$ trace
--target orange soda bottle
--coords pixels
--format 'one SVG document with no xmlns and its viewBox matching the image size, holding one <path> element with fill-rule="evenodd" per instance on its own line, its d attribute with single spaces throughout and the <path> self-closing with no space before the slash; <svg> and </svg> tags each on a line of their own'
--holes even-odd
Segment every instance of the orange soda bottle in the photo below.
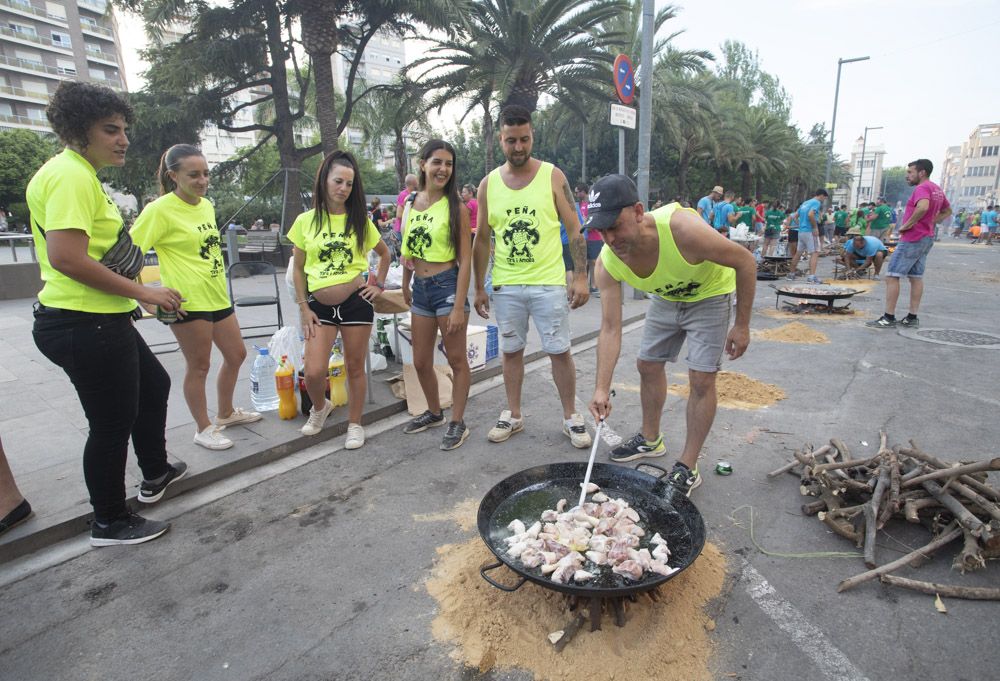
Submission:
<svg viewBox="0 0 1000 681">
<path fill-rule="evenodd" d="M 344 359 L 339 347 L 335 344 L 330 360 L 329 367 L 330 401 L 334 407 L 347 404 L 348 400 L 348 396 L 346 386 L 346 375 Z"/>
<path fill-rule="evenodd" d="M 295 394 L 294 383 L 295 370 L 287 356 L 283 356 L 275 373 L 276 388 L 279 400 L 278 410 L 280 418 L 285 420 L 297 418 L 297 402 Z"/>
</svg>

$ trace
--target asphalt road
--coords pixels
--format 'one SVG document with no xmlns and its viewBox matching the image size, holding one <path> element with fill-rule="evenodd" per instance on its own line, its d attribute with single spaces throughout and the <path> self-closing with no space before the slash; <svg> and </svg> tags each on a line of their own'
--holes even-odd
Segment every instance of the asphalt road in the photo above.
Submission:
<svg viewBox="0 0 1000 681">
<path fill-rule="evenodd" d="M 0 679 L 229 679 L 530 679 L 526 672 L 497 670 L 481 675 L 454 662 L 429 632 L 436 604 L 422 587 L 438 546 L 472 537 L 448 519 L 416 521 L 413 515 L 446 514 L 467 499 L 476 500 L 505 476 L 535 464 L 586 458 L 561 433 L 559 408 L 545 364 L 525 379 L 527 430 L 502 446 L 484 440 L 504 401 L 498 381 L 472 398 L 467 417 L 473 436 L 459 451 L 441 453 L 436 447 L 440 431 L 404 438 L 396 428 L 372 436 L 361 451 L 308 451 L 281 466 L 160 504 L 155 514 L 175 522 L 168 536 L 143 546 L 84 551 L 82 539 L 0 569 Z M 830 336 L 830 345 L 800 345 L 754 340 L 746 357 L 723 367 L 784 388 L 788 399 L 760 411 L 720 409 L 701 462 L 706 482 L 693 496 L 709 527 L 709 537 L 728 557 L 729 584 L 712 609 L 717 622 L 712 667 L 717 679 L 772 680 L 988 679 L 996 677 L 1000 624 L 995 603 L 948 599 L 948 614 L 937 613 L 932 597 L 870 583 L 838 595 L 836 583 L 864 569 L 860 559 L 802 558 L 774 554 L 851 550 L 851 546 L 799 512 L 798 482 L 791 475 L 768 481 L 765 474 L 785 461 L 791 448 L 840 436 L 856 453 L 875 453 L 880 427 L 897 443 L 912 438 L 943 458 L 979 459 L 996 455 L 997 350 L 938 345 L 865 328 L 855 319 L 802 321 Z M 933 250 L 922 325 L 1000 334 L 1000 282 L 1000 249 L 945 243 Z M 626 436 L 638 428 L 639 399 L 634 362 L 641 332 L 634 330 L 625 334 L 611 428 Z M 913 573 L 918 579 L 975 585 L 996 585 L 997 565 L 963 576 L 950 571 L 952 548 Z M 877 554 L 881 563 L 927 541 L 924 533 L 893 523 Z M 684 401 L 671 395 L 663 420 L 668 450 L 675 454 L 682 445 Z M 593 385 L 594 351 L 584 348 L 577 355 L 578 397 L 586 403 Z M 770 289 L 760 285 L 752 328 L 772 328 L 785 322 L 762 314 L 774 304 Z M 874 317 L 882 310 L 880 288 L 853 303 Z M 735 474 L 723 478 L 709 472 L 719 458 L 733 462 Z M 749 508 L 753 508 L 755 537 L 768 556 L 750 542 Z M 685 368 L 670 366 L 671 382 Z"/>
</svg>

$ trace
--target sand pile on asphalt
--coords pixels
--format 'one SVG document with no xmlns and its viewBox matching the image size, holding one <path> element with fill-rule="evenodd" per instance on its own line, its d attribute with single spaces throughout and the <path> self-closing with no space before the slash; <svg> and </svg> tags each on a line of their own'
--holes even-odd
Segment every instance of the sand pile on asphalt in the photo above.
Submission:
<svg viewBox="0 0 1000 681">
<path fill-rule="evenodd" d="M 728 408 L 751 410 L 769 406 L 786 398 L 785 392 L 777 386 L 761 382 L 740 373 L 721 371 L 717 375 L 717 383 L 718 406 Z M 670 384 L 667 391 L 686 399 L 690 392 L 688 384 Z"/>
<path fill-rule="evenodd" d="M 722 592 L 725 574 L 725 559 L 715 546 L 707 543 L 702 554 L 691 567 L 659 588 L 660 600 L 657 604 L 644 595 L 628 606 L 626 626 L 616 627 L 611 616 L 605 614 L 600 631 L 590 632 L 588 623 L 559 654 L 546 636 L 565 627 L 572 619 L 563 594 L 529 583 L 510 594 L 488 585 L 477 572 L 480 565 L 495 558 L 478 537 L 467 542 L 438 547 L 439 558 L 425 587 L 438 602 L 439 613 L 431 627 L 436 640 L 455 644 L 451 657 L 484 673 L 493 667 L 526 669 L 539 681 L 570 679 L 613 679 L 617 681 L 646 681 L 653 679 L 711 680 L 708 664 L 711 645 L 708 633 L 714 629 L 714 623 L 704 612 L 705 605 Z M 503 567 L 492 574 L 500 579 L 512 574 Z"/>
<path fill-rule="evenodd" d="M 799 322 L 793 322 L 776 328 L 755 331 L 752 336 L 758 339 L 789 343 L 808 344 L 821 344 L 830 342 L 827 335 Z"/>
<path fill-rule="evenodd" d="M 415 522 L 436 522 L 452 520 L 461 530 L 466 532 L 472 529 L 476 526 L 476 518 L 478 510 L 479 501 L 472 499 L 466 499 L 458 504 L 452 509 L 443 512 L 423 514 L 413 514 L 412 517 Z"/>
<path fill-rule="evenodd" d="M 1000 276 L 994 275 L 977 275 L 977 279 L 984 282 L 991 283 L 1000 283 Z"/>
</svg>

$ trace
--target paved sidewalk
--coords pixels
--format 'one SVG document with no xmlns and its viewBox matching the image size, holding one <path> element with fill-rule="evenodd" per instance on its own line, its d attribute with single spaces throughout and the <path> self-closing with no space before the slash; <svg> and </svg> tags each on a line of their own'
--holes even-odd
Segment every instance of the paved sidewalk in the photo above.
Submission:
<svg viewBox="0 0 1000 681">
<path fill-rule="evenodd" d="M 38 351 L 31 336 L 33 299 L 0 301 L 0 437 L 18 485 L 36 513 L 28 521 L 0 537 L 0 564 L 88 530 L 91 509 L 82 473 L 82 452 L 87 434 L 87 422 L 75 391 L 65 374 Z M 236 445 L 226 451 L 210 451 L 192 443 L 195 427 L 183 398 L 184 359 L 175 349 L 170 330 L 153 319 L 137 323 L 148 344 L 164 343 L 159 359 L 172 378 L 166 433 L 170 460 L 188 463 L 189 475 L 172 487 L 172 493 L 198 488 L 343 434 L 346 430 L 346 406 L 335 409 L 321 434 L 308 439 L 298 434 L 305 417 L 287 423 L 278 419 L 277 412 L 269 412 L 261 422 L 228 428 L 225 433 Z M 365 424 L 405 410 L 405 402 L 394 398 L 385 380 L 401 371 L 399 365 L 391 363 L 387 370 L 374 373 L 370 388 L 375 403 L 365 401 Z M 595 337 L 600 323 L 600 301 L 595 299 L 570 315 L 574 344 Z M 268 337 L 247 340 L 248 358 L 242 367 L 234 401 L 239 406 L 250 407 L 249 378 L 254 344 L 266 345 Z M 241 308 L 238 312 L 242 327 L 276 322 L 275 307 Z M 273 292 L 272 281 L 257 277 L 235 281 L 236 294 Z M 297 324 L 298 316 L 279 271 L 279 287 L 285 324 Z M 131 454 L 126 472 L 126 486 L 130 500 L 135 498 L 142 477 Z M 647 301 L 633 300 L 628 294 L 623 315 L 626 323 L 642 317 Z M 214 380 L 221 358 L 215 350 L 207 390 L 210 415 L 215 416 Z M 474 382 L 496 375 L 501 370 L 498 358 L 472 374 Z M 525 361 L 542 355 L 535 332 L 530 333 Z M 470 324 L 496 323 L 484 321 L 473 312 Z"/>
</svg>

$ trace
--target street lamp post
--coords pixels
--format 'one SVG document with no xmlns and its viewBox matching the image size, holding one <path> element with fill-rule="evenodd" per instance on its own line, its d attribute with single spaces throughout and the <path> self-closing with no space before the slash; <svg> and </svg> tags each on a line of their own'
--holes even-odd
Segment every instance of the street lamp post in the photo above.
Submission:
<svg viewBox="0 0 1000 681">
<path fill-rule="evenodd" d="M 864 171 L 865 166 L 864 165 L 866 148 L 867 136 L 869 130 L 874 130 L 883 129 L 883 126 L 866 126 L 864 130 L 864 134 L 862 152 L 860 162 L 860 167 L 858 175 L 858 184 L 856 194 L 855 208 L 857 208 L 860 201 L 860 194 Z M 874 184 L 874 168 L 873 170 L 873 186 Z"/>
<path fill-rule="evenodd" d="M 839 94 L 839 90 L 841 75 L 841 69 L 843 64 L 867 60 L 871 58 L 868 56 L 846 59 L 838 58 L 838 67 L 835 91 L 835 97 L 833 113 L 831 125 L 830 138 L 826 167 L 824 186 L 829 183 L 830 179 L 833 156 L 833 149 Z"/>
</svg>

